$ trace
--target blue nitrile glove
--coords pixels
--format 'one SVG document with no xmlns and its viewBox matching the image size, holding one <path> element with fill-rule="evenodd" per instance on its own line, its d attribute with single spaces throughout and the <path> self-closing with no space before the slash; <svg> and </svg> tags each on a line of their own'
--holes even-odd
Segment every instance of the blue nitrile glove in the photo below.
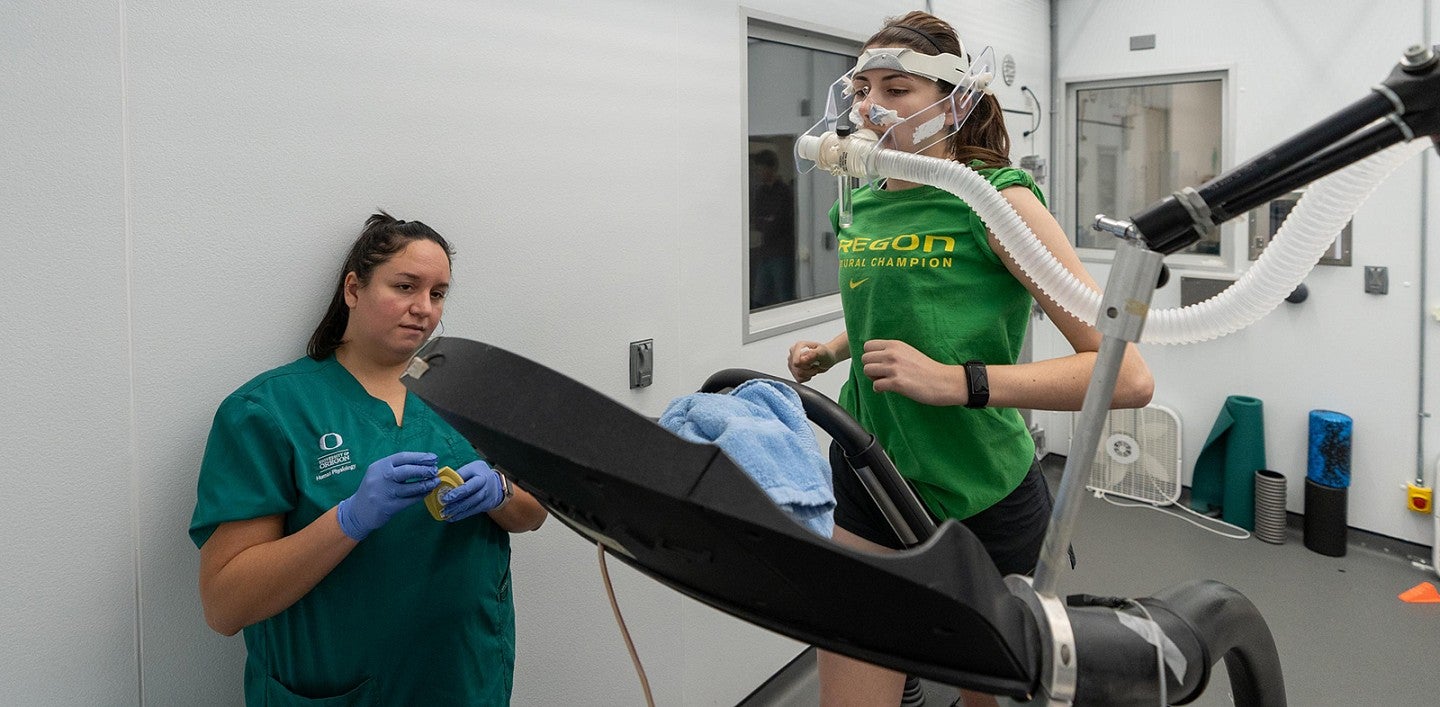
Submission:
<svg viewBox="0 0 1440 707">
<path fill-rule="evenodd" d="M 436 455 L 428 452 L 398 452 L 371 463 L 354 495 L 340 502 L 337 508 L 337 518 L 342 531 L 353 540 L 360 541 L 382 526 L 397 512 L 419 501 L 440 483 L 437 474 Z"/>
<path fill-rule="evenodd" d="M 483 460 L 476 460 L 458 469 L 457 473 L 465 480 L 464 484 L 441 495 L 440 499 L 443 504 L 443 514 L 447 522 L 453 522 L 495 509 L 505 501 L 505 484 L 498 472 L 493 469 Z"/>
</svg>

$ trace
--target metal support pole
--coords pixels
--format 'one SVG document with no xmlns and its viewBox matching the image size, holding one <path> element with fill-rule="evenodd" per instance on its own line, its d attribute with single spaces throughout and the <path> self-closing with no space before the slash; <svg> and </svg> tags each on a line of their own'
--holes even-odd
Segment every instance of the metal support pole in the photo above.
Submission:
<svg viewBox="0 0 1440 707">
<path fill-rule="evenodd" d="M 1034 591 L 1041 596 L 1054 597 L 1060 569 L 1064 566 L 1077 521 L 1079 508 L 1111 403 L 1127 344 L 1139 340 L 1160 270 L 1163 255 L 1145 248 L 1130 223 L 1098 217 L 1096 228 L 1121 235 L 1112 269 L 1106 285 L 1097 322 L 1102 339 L 1077 424 L 1077 432 L 1070 450 L 1035 574 Z"/>
</svg>

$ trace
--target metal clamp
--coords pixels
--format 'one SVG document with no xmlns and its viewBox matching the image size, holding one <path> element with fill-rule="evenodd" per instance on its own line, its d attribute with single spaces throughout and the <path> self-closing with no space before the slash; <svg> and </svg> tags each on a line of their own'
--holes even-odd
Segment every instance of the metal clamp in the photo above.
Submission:
<svg viewBox="0 0 1440 707">
<path fill-rule="evenodd" d="M 1147 249 L 1139 240 L 1125 240 L 1117 244 L 1112 272 L 1104 292 L 1096 326 L 1101 333 L 1115 336 L 1129 342 L 1138 342 L 1149 311 L 1149 307 L 1164 255 Z"/>
<path fill-rule="evenodd" d="M 1042 654 L 1041 685 L 1044 695 L 1038 697 L 1041 701 L 1027 703 L 1033 706 L 1052 705 L 1056 707 L 1067 707 L 1074 702 L 1078 678 L 1078 664 L 1074 633 L 1063 601 L 1057 597 L 1038 594 L 1033 588 L 1031 578 L 1020 575 L 1008 575 L 1004 580 L 1011 593 L 1022 599 L 1035 617 L 1040 631 L 1040 642 Z"/>
<path fill-rule="evenodd" d="M 1176 191 L 1173 195 L 1189 214 L 1197 230 L 1202 233 L 1214 228 L 1212 212 L 1208 204 L 1196 189 L 1192 187 L 1186 187 Z"/>
</svg>

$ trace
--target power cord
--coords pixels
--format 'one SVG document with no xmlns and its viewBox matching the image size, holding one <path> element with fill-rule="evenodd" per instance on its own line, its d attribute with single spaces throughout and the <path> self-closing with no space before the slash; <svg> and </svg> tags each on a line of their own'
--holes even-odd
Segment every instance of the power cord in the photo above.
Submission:
<svg viewBox="0 0 1440 707">
<path fill-rule="evenodd" d="M 647 707 L 654 707 L 654 702 L 649 683 L 635 647 L 618 605 L 608 572 L 605 556 L 605 546 L 597 542 L 598 557 L 600 571 L 611 607 L 641 684 Z"/>
<path fill-rule="evenodd" d="M 1157 673 L 1160 697 L 1159 703 L 1160 707 L 1165 707 L 1169 704 L 1168 697 L 1168 684 L 1165 673 L 1165 665 L 1163 649 L 1163 642 L 1157 638 L 1155 645 L 1157 660 Z M 1163 635 L 1147 608 L 1139 602 L 1133 599 L 1128 599 L 1129 605 L 1139 610 L 1141 614 L 1154 628 L 1156 634 Z"/>
<path fill-rule="evenodd" d="M 1029 96 L 1035 103 L 1036 107 L 1034 124 L 1027 130 L 1023 132 L 1022 136 L 1027 138 L 1036 133 L 1040 125 L 1043 112 L 1043 106 L 1033 91 L 1026 86 L 1021 85 L 1021 91 Z"/>
<path fill-rule="evenodd" d="M 1182 515 L 1167 510 L 1161 507 L 1146 503 L 1126 503 L 1114 500 L 1105 491 L 1095 490 L 1094 495 L 1115 506 L 1131 508 L 1148 508 L 1178 518 L 1209 532 L 1223 537 L 1242 540 L 1247 539 L 1252 535 L 1244 529 L 1216 518 L 1202 514 L 1183 505 L 1173 504 L 1178 508 L 1197 517 L 1239 532 L 1233 534 L 1224 532 L 1204 525 Z"/>
</svg>

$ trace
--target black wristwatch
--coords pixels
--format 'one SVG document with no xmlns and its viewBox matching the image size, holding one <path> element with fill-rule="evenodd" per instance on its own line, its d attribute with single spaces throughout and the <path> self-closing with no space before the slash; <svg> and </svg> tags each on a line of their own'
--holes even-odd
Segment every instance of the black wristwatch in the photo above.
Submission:
<svg viewBox="0 0 1440 707">
<path fill-rule="evenodd" d="M 978 360 L 971 360 L 964 363 L 967 385 L 967 400 L 965 407 L 975 409 L 987 407 L 990 394 L 986 364 Z"/>
</svg>

